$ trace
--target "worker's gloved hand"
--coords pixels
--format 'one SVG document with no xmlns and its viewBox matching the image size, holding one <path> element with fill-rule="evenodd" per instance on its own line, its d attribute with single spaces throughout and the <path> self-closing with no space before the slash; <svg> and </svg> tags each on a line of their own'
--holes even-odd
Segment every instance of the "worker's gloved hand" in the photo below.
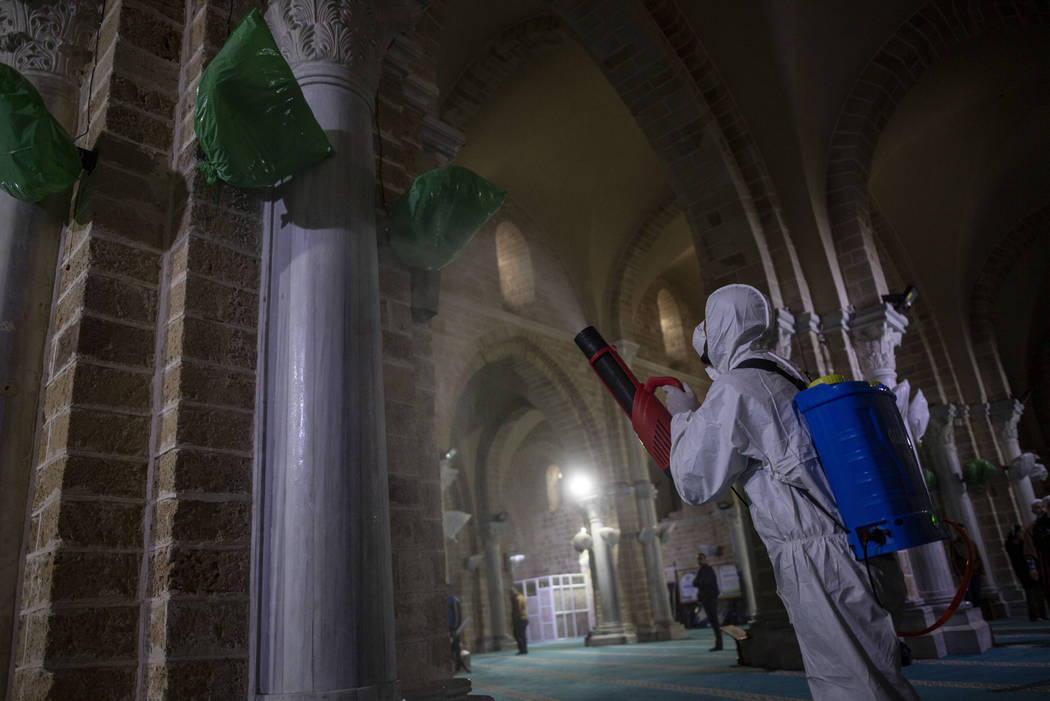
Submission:
<svg viewBox="0 0 1050 701">
<path fill-rule="evenodd" d="M 694 393 L 688 384 L 683 382 L 681 390 L 671 385 L 665 385 L 663 388 L 666 394 L 666 409 L 673 415 L 685 412 L 696 410 L 699 405 Z"/>
</svg>

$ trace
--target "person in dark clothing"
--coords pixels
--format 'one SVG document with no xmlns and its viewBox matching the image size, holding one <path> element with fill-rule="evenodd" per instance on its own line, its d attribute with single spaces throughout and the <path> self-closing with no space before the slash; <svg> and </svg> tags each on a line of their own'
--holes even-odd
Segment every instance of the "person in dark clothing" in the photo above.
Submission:
<svg viewBox="0 0 1050 701">
<path fill-rule="evenodd" d="M 525 597 L 515 589 L 511 588 L 510 591 L 511 615 L 513 630 L 513 634 L 519 650 L 517 654 L 527 654 L 527 639 L 526 632 L 528 624 L 528 617 Z"/>
<path fill-rule="evenodd" d="M 1019 524 L 1015 524 L 1003 545 L 1007 553 L 1012 568 L 1025 593 L 1028 613 L 1030 621 L 1047 621 L 1047 604 L 1039 583 L 1031 574 L 1037 568 L 1034 559 L 1026 557 L 1024 550 L 1023 527 Z"/>
<path fill-rule="evenodd" d="M 717 601 L 720 592 L 717 581 L 717 577 L 713 569 L 706 561 L 706 555 L 701 552 L 697 558 L 698 570 L 695 576 L 693 585 L 697 590 L 697 595 L 715 635 L 715 646 L 710 651 L 723 650 L 722 635 L 717 610 Z"/>
<path fill-rule="evenodd" d="M 447 599 L 448 621 L 451 650 L 454 668 L 453 675 L 461 669 L 470 672 L 469 666 L 464 659 L 461 643 L 461 634 L 463 623 L 461 612 L 461 602 L 457 596 L 450 594 Z"/>
</svg>

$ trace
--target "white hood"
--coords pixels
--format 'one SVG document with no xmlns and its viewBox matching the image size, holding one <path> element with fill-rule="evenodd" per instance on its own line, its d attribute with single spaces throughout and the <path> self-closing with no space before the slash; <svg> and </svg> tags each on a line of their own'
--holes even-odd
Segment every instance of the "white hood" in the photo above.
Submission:
<svg viewBox="0 0 1050 701">
<path fill-rule="evenodd" d="M 704 329 L 706 336 L 708 355 L 712 365 L 719 373 L 724 373 L 748 359 L 755 358 L 765 358 L 777 363 L 790 373 L 804 379 L 790 362 L 774 353 L 768 346 L 773 322 L 772 308 L 765 296 L 754 287 L 744 284 L 730 284 L 717 289 L 707 299 L 705 311 Z"/>
</svg>

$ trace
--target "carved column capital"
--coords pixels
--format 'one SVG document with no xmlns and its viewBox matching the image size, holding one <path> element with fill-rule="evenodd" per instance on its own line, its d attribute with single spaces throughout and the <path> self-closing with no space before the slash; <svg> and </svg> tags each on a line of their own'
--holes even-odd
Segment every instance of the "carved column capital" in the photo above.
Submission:
<svg viewBox="0 0 1050 701">
<path fill-rule="evenodd" d="M 954 445 L 954 421 L 958 413 L 957 406 L 949 404 L 939 404 L 930 407 L 930 420 L 924 438 L 924 443 L 946 447 Z"/>
<path fill-rule="evenodd" d="M 424 5 L 416 0 L 396 0 L 392 2 L 378 2 L 374 0 L 273 0 L 267 12 L 267 22 L 279 47 L 292 66 L 305 63 L 328 63 L 345 67 L 355 74 L 373 91 L 378 87 L 380 64 L 393 38 L 413 25 Z"/>
<path fill-rule="evenodd" d="M 904 331 L 908 324 L 907 318 L 887 304 L 880 304 L 854 313 L 850 321 L 850 333 L 857 356 L 858 363 L 863 374 L 891 388 L 896 386 L 897 380 L 895 351 L 901 342 Z"/>
<path fill-rule="evenodd" d="M 795 332 L 796 320 L 795 315 L 785 308 L 777 308 L 774 313 L 775 317 L 773 325 L 775 329 L 774 349 L 777 354 L 786 359 L 790 359 L 792 350 L 792 340 Z"/>
<path fill-rule="evenodd" d="M 0 0 L 0 61 L 12 66 L 21 72 L 45 72 L 77 80 L 90 65 L 89 41 L 96 27 L 99 7 L 96 3 L 73 0 Z"/>
<path fill-rule="evenodd" d="M 1018 425 L 1024 410 L 1024 404 L 1016 399 L 1010 399 L 999 401 L 988 404 L 988 414 L 997 433 L 1000 438 L 1018 440 Z"/>
</svg>

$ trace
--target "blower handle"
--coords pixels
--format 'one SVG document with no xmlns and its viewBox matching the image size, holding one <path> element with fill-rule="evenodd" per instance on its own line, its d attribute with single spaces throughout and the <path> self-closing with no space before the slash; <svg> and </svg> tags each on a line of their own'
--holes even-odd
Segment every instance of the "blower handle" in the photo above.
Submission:
<svg viewBox="0 0 1050 701">
<path fill-rule="evenodd" d="M 673 386 L 682 391 L 683 387 L 681 381 L 673 377 L 651 377 L 645 382 L 644 389 L 648 394 L 653 394 L 656 389 L 663 386 Z"/>
</svg>

